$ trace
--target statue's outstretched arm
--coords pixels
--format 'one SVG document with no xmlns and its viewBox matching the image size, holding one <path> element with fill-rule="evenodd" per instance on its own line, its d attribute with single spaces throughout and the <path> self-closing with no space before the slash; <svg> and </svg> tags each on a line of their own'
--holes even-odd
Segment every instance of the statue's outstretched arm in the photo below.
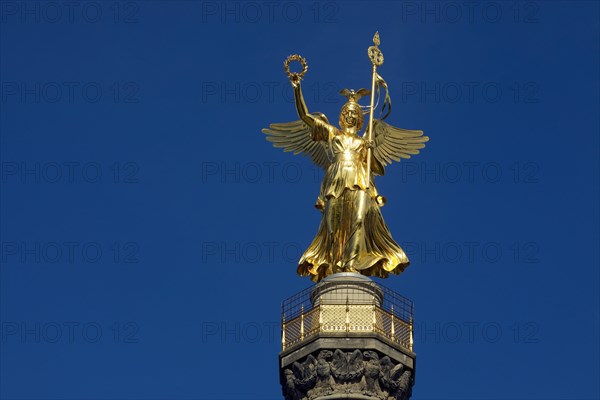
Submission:
<svg viewBox="0 0 600 400">
<path fill-rule="evenodd" d="M 299 116 L 302 121 L 307 124 L 310 128 L 314 128 L 315 122 L 315 117 L 309 113 L 305 102 L 303 96 L 301 88 L 300 81 L 295 81 L 297 82 L 292 81 L 292 85 L 294 89 L 294 95 L 296 108 Z"/>
</svg>

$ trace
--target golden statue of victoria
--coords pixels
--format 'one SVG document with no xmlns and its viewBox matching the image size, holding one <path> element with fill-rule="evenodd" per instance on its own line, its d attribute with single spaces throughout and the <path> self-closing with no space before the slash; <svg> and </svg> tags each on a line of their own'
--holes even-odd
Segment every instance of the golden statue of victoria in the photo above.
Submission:
<svg viewBox="0 0 600 400">
<path fill-rule="evenodd" d="M 295 104 L 300 120 L 286 123 L 275 123 L 262 130 L 274 146 L 297 154 L 302 153 L 310 157 L 313 162 L 324 169 L 325 173 L 315 207 L 322 212 L 322 219 L 315 238 L 301 258 L 297 269 L 298 275 L 307 276 L 317 282 L 326 276 L 341 272 L 350 272 L 385 278 L 391 273 L 398 274 L 408 266 L 409 260 L 403 250 L 394 240 L 383 219 L 380 209 L 385 203 L 385 198 L 378 193 L 374 183 L 374 175 L 384 175 L 384 167 L 392 162 L 418 154 L 428 140 L 421 130 L 407 130 L 394 127 L 384 122 L 392 109 L 386 83 L 377 72 L 377 67 L 383 65 L 383 55 L 379 48 L 379 36 L 377 32 L 373 38 L 374 46 L 369 47 L 368 54 L 372 64 L 372 90 L 361 89 L 357 91 L 345 89 L 340 93 L 349 99 L 342 107 L 339 119 L 339 128 L 332 125 L 323 113 L 309 113 L 303 97 L 300 83 L 307 69 L 306 60 L 298 55 L 291 56 L 283 63 L 294 90 Z M 382 87 L 386 93 L 379 119 L 374 119 L 375 101 L 375 91 L 379 94 Z M 299 61 L 302 66 L 302 72 L 290 72 L 289 65 L 291 61 Z M 361 106 L 358 102 L 361 97 L 369 94 L 371 98 L 369 107 Z M 366 130 L 362 137 L 358 134 L 363 127 L 365 114 L 369 114 L 369 122 Z"/>
</svg>

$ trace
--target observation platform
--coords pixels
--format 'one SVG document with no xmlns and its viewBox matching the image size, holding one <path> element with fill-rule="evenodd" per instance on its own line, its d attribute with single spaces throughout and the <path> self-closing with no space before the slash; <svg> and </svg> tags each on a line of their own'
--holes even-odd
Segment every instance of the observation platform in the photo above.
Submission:
<svg viewBox="0 0 600 400">
<path fill-rule="evenodd" d="M 353 273 L 340 273 L 329 276 L 317 284 L 300 292 L 284 301 L 282 305 L 282 351 L 279 356 L 282 388 L 286 398 L 291 400 L 344 398 L 349 399 L 409 399 L 413 385 L 416 356 L 413 351 L 413 305 L 412 301 L 362 275 Z"/>
</svg>

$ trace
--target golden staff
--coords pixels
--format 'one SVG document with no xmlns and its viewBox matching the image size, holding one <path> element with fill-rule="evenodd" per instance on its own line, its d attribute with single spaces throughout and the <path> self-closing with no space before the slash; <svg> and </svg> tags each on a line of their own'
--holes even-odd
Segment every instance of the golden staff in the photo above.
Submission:
<svg viewBox="0 0 600 400">
<path fill-rule="evenodd" d="M 370 109 L 369 124 L 367 132 L 367 141 L 368 145 L 367 152 L 367 176 L 368 178 L 367 189 L 370 189 L 371 175 L 372 140 L 373 118 L 374 110 L 375 88 L 377 76 L 377 67 L 382 65 L 384 61 L 383 53 L 379 49 L 380 40 L 378 32 L 376 32 L 373 38 L 374 46 L 370 46 L 368 49 L 368 55 L 372 63 L 373 67 L 372 83 L 371 96 Z"/>
</svg>

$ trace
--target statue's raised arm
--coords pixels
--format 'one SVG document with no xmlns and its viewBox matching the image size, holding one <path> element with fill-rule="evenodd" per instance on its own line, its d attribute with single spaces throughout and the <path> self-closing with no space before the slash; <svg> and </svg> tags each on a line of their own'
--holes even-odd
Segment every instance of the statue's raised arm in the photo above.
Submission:
<svg viewBox="0 0 600 400">
<path fill-rule="evenodd" d="M 307 124 L 310 128 L 314 128 L 315 124 L 315 117 L 309 114 L 302 92 L 301 85 L 301 81 L 308 68 L 305 59 L 298 55 L 291 55 L 284 61 L 284 68 L 292 85 L 294 92 L 294 96 L 296 109 L 299 116 L 302 121 Z M 290 62 L 296 60 L 302 64 L 302 72 L 291 72 L 289 66 Z"/>
<path fill-rule="evenodd" d="M 326 170 L 330 163 L 326 151 L 326 143 L 322 141 L 329 135 L 329 131 L 331 126 L 325 115 L 321 113 L 314 113 L 310 114 L 303 97 L 300 82 L 307 69 L 306 63 L 305 59 L 297 55 L 292 55 L 284 62 L 284 66 L 294 90 L 295 104 L 300 120 L 286 123 L 273 123 L 261 131 L 267 135 L 267 140 L 273 143 L 274 147 L 281 148 L 286 152 L 293 152 L 294 155 L 303 154 L 307 156 L 317 165 Z M 289 63 L 294 60 L 299 60 L 304 68 L 301 73 L 289 72 Z M 327 132 L 327 135 L 323 135 L 322 132 Z"/>
</svg>

